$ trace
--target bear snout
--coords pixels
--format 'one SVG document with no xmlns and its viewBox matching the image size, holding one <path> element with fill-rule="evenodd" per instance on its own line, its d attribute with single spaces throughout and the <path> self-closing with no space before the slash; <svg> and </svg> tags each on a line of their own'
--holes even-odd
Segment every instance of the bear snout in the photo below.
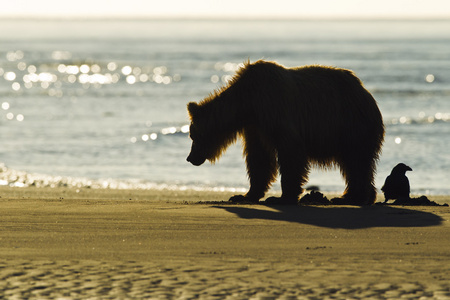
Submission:
<svg viewBox="0 0 450 300">
<path fill-rule="evenodd" d="M 203 164 L 204 163 L 206 159 L 198 158 L 192 156 L 194 155 L 190 154 L 189 155 L 186 160 L 195 166 L 199 166 Z"/>
</svg>

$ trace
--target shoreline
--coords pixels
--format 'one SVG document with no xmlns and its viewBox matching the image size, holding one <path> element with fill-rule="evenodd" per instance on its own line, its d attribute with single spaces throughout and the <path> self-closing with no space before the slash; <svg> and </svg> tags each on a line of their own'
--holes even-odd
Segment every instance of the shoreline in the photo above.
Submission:
<svg viewBox="0 0 450 300">
<path fill-rule="evenodd" d="M 212 189 L 179 189 L 159 187 L 154 189 L 150 188 L 143 189 L 121 188 L 82 187 L 72 186 L 65 187 L 59 186 L 55 187 L 45 186 L 29 186 L 21 187 L 0 185 L 0 201 L 2 198 L 11 198 L 15 199 L 22 198 L 36 199 L 57 198 L 66 196 L 72 199 L 97 199 L 124 200 L 174 201 L 175 202 L 211 202 L 218 201 L 227 202 L 230 197 L 237 194 L 245 194 L 246 189 L 224 190 L 220 189 L 216 190 Z M 450 195 L 427 195 L 426 196 L 430 201 L 434 201 L 439 204 L 450 204 Z M 329 199 L 342 196 L 336 192 L 318 191 L 325 195 Z M 281 191 L 268 191 L 262 200 L 272 196 L 280 196 Z M 376 204 L 384 203 L 384 195 L 378 191 L 376 200 Z M 419 194 L 411 194 L 411 199 L 425 195 Z M 305 191 L 300 197 L 301 198 L 311 191 Z M 394 200 L 390 200 L 391 205 Z"/>
<path fill-rule="evenodd" d="M 450 230 L 450 208 L 441 206 L 375 206 L 365 207 L 337 206 L 318 206 L 270 207 L 263 205 L 235 205 L 223 202 L 234 193 L 220 192 L 80 189 L 56 188 L 20 188 L 0 187 L 0 204 L 2 208 L 0 239 L 0 296 L 44 299 L 57 298 L 77 299 L 93 297 L 115 299 L 149 298 L 168 299 L 186 298 L 199 299 L 285 299 L 333 297 L 337 299 L 360 298 L 401 298 L 445 299 L 450 297 L 450 244 L 448 237 Z M 440 203 L 450 203 L 450 196 L 429 196 L 430 200 Z"/>
</svg>

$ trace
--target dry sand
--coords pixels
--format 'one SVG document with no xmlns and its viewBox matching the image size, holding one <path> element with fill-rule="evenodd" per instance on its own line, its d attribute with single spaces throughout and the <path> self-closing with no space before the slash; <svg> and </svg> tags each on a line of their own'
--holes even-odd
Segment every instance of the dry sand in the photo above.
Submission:
<svg viewBox="0 0 450 300">
<path fill-rule="evenodd" d="M 361 208 L 348 206 L 268 207 L 261 205 L 230 205 L 222 201 L 228 199 L 229 193 L 182 191 L 140 191 L 118 190 L 13 188 L 1 187 L 0 192 L 1 214 L 0 223 L 0 299 L 401 299 L 450 299 L 450 207 L 425 207 L 374 206 Z M 450 203 L 450 197 L 428 197 L 440 203 Z"/>
</svg>

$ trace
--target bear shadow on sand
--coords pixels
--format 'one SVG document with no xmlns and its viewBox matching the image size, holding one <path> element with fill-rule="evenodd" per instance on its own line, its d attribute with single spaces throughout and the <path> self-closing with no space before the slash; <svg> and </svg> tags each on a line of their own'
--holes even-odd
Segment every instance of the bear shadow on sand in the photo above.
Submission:
<svg viewBox="0 0 450 300">
<path fill-rule="evenodd" d="M 441 217 L 432 213 L 389 206 L 351 207 L 297 206 L 260 206 L 244 207 L 242 206 L 216 205 L 212 207 L 223 209 L 244 219 L 261 219 L 290 222 L 302 224 L 306 224 L 329 228 L 350 229 L 360 229 L 376 227 L 418 227 L 437 226 L 443 223 L 443 219 Z"/>
</svg>

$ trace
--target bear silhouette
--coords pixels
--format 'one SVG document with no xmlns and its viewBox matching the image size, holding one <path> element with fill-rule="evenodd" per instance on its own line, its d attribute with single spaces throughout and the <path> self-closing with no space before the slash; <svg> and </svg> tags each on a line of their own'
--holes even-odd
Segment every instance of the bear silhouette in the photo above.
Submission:
<svg viewBox="0 0 450 300">
<path fill-rule="evenodd" d="M 408 178 L 406 176 L 406 171 L 412 171 L 412 169 L 408 166 L 403 163 L 398 163 L 392 170 L 389 176 L 388 175 L 383 186 L 381 189 L 383 191 L 385 198 L 385 203 L 391 199 L 408 199 L 410 192 L 410 186 Z"/>
<path fill-rule="evenodd" d="M 334 200 L 334 204 L 369 205 L 375 203 L 376 191 L 374 184 L 374 174 L 384 138 L 384 127 L 382 117 L 376 102 L 372 96 L 363 86 L 360 80 L 349 70 L 316 65 L 293 68 L 286 68 L 276 63 L 261 60 L 254 63 L 246 62 L 225 87 L 215 91 L 199 103 L 189 102 L 188 109 L 190 120 L 190 136 L 193 144 L 187 160 L 197 167 L 209 159 L 213 164 L 238 137 L 242 138 L 250 189 L 245 195 L 237 195 L 230 198 L 232 202 L 258 203 L 280 173 L 282 193 L 281 198 L 270 197 L 266 202 L 277 204 L 296 204 L 308 177 L 311 167 L 328 168 L 339 167 L 346 184 L 343 196 Z"/>
</svg>

